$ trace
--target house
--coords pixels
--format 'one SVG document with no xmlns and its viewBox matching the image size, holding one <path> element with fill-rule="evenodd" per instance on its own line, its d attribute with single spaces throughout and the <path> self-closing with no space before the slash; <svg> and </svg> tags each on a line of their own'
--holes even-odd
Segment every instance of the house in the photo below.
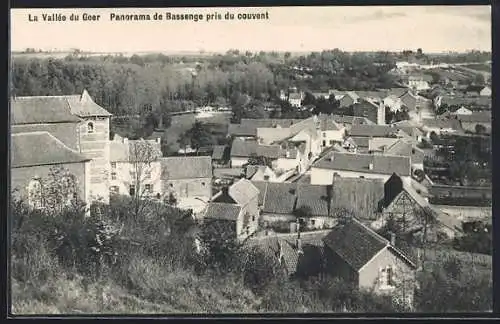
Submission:
<svg viewBox="0 0 500 324">
<path fill-rule="evenodd" d="M 248 163 L 248 159 L 253 156 L 257 157 L 264 157 L 270 162 L 277 159 L 281 156 L 282 153 L 279 145 L 260 145 L 255 141 L 248 140 L 246 141 L 237 138 L 233 140 L 230 153 L 231 164 L 231 168 L 240 167 Z"/>
<path fill-rule="evenodd" d="M 332 215 L 337 218 L 343 215 L 340 214 L 347 211 L 353 214 L 359 219 L 364 221 L 377 219 L 380 211 L 380 205 L 384 195 L 384 181 L 380 179 L 356 178 L 348 178 L 337 176 L 333 177 L 332 190 L 332 200 L 331 204 L 332 208 Z"/>
<path fill-rule="evenodd" d="M 416 262 L 412 257 L 395 246 L 395 240 L 389 241 L 382 237 L 354 218 L 336 225 L 327 236 L 323 239 L 325 246 L 326 269 L 333 275 L 341 278 L 361 289 L 368 289 L 380 294 L 387 294 L 404 301 L 409 305 L 413 305 L 413 293 L 417 266 Z"/>
<path fill-rule="evenodd" d="M 376 102 L 370 99 L 362 98 L 358 102 L 354 104 L 353 109 L 354 115 L 360 117 L 364 117 L 375 123 L 379 125 L 385 125 L 385 107 L 382 102 Z"/>
<path fill-rule="evenodd" d="M 224 145 L 214 145 L 212 151 L 212 162 L 215 168 L 216 167 L 222 167 L 226 166 L 227 162 L 229 159 L 229 151 L 228 146 Z"/>
<path fill-rule="evenodd" d="M 298 108 L 302 106 L 302 102 L 304 95 L 301 93 L 290 93 L 288 97 L 288 102 L 289 102 L 291 106 Z"/>
<path fill-rule="evenodd" d="M 309 160 L 312 153 L 308 156 L 305 143 L 289 142 L 282 142 L 281 145 L 281 153 L 279 157 L 271 163 L 272 168 L 281 176 L 285 174 L 288 174 L 287 178 L 296 173 L 300 174 L 306 171 L 307 167 L 309 164 Z"/>
<path fill-rule="evenodd" d="M 93 200 L 99 200 L 103 202 L 109 202 L 109 180 L 110 175 L 109 136 L 111 114 L 99 105 L 95 103 L 87 91 L 83 90 L 82 94 L 57 96 L 42 96 L 16 97 L 11 100 L 11 133 L 41 131 L 46 131 L 50 133 L 70 148 L 75 150 L 91 159 L 90 166 L 90 194 Z"/>
<path fill-rule="evenodd" d="M 76 198 L 90 205 L 91 199 L 90 191 L 91 189 L 91 181 L 90 159 L 84 156 L 76 150 L 70 148 L 52 134 L 46 131 L 36 131 L 34 132 L 23 132 L 11 134 L 10 160 L 11 178 L 11 188 L 17 190 L 17 194 L 33 208 L 44 208 L 48 199 L 55 198 L 44 195 L 43 191 L 46 179 L 50 181 L 49 176 L 54 167 L 61 167 L 68 171 L 68 174 L 62 174 L 60 179 L 54 179 L 64 185 L 67 176 L 71 179 L 74 185 L 66 188 L 66 192 L 62 192 L 60 187 L 56 195 L 66 195 L 61 199 L 66 199 L 69 204 Z"/>
<path fill-rule="evenodd" d="M 322 240 L 328 233 L 327 229 L 322 231 L 305 232 L 276 235 L 271 235 L 260 238 L 253 238 L 245 242 L 247 247 L 257 247 L 268 256 L 277 260 L 288 277 L 300 277 L 305 278 L 324 273 L 324 245 Z"/>
<path fill-rule="evenodd" d="M 426 90 L 430 88 L 430 84 L 432 81 L 432 76 L 424 74 L 412 74 L 414 75 L 409 75 L 404 77 L 403 80 L 404 84 L 409 88 L 417 90 L 417 91 Z"/>
<path fill-rule="evenodd" d="M 163 189 L 161 180 L 162 170 L 160 160 L 162 156 L 160 138 L 153 140 L 131 140 L 115 135 L 114 139 L 110 144 L 110 157 L 111 171 L 109 192 L 111 196 L 119 194 L 142 198 L 151 197 L 155 197 L 159 198 L 163 197 Z"/>
<path fill-rule="evenodd" d="M 346 96 L 346 91 L 342 91 L 333 89 L 330 89 L 328 92 L 328 97 L 331 97 L 329 96 L 334 95 L 335 100 L 340 100 L 345 94 Z"/>
<path fill-rule="evenodd" d="M 347 91 L 345 95 L 342 96 L 339 100 L 339 106 L 342 108 L 350 107 L 358 102 L 360 98 L 359 97 L 354 91 Z"/>
<path fill-rule="evenodd" d="M 346 128 L 346 131 L 349 131 L 353 125 L 374 125 L 375 123 L 364 117 L 360 117 L 343 115 L 334 115 L 332 116 L 335 122 Z"/>
<path fill-rule="evenodd" d="M 460 123 L 461 127 L 463 130 L 476 133 L 478 129 L 478 127 L 482 127 L 484 132 L 488 134 L 491 133 L 492 122 L 491 113 L 489 112 L 473 112 L 473 113 L 465 115 L 466 114 L 456 115 L 456 117 Z"/>
<path fill-rule="evenodd" d="M 318 116 L 318 120 L 320 125 L 319 128 L 321 135 L 320 137 L 322 149 L 332 146 L 337 143 L 342 143 L 344 139 L 346 131 L 346 127 L 344 125 L 336 123 L 332 116 L 324 115 L 326 114 L 322 114 Z"/>
<path fill-rule="evenodd" d="M 417 143 L 421 142 L 424 134 L 422 132 L 412 121 L 407 120 L 403 120 L 403 121 L 396 122 L 391 124 L 391 126 L 398 130 L 401 130 L 406 134 L 416 143 Z"/>
<path fill-rule="evenodd" d="M 335 175 L 351 178 L 358 178 L 362 177 L 370 179 L 381 179 L 385 181 L 395 172 L 404 178 L 409 179 L 411 175 L 411 161 L 410 157 L 403 156 L 347 153 L 331 152 L 314 163 L 311 169 L 311 184 L 331 184 Z"/>
<path fill-rule="evenodd" d="M 485 86 L 484 88 L 480 90 L 479 95 L 485 97 L 491 97 L 492 95 L 492 90 L 489 86 Z"/>
<path fill-rule="evenodd" d="M 212 197 L 211 203 L 221 203 L 237 205 L 241 207 L 241 212 L 245 217 L 249 217 L 248 222 L 243 222 L 243 226 L 239 228 L 237 232 L 240 236 L 247 237 L 257 231 L 259 218 L 259 189 L 250 181 L 245 179 L 241 179 L 228 187 L 224 187 L 223 190 Z"/>
<path fill-rule="evenodd" d="M 234 124 L 230 123 L 228 127 L 228 136 L 234 138 L 232 139 L 237 138 L 243 140 L 252 139 L 256 139 L 257 135 L 257 129 L 252 126 L 253 125 Z"/>
<path fill-rule="evenodd" d="M 247 167 L 246 165 L 246 179 L 248 179 L 254 181 L 262 181 L 277 182 L 281 182 L 281 180 L 271 168 L 267 166 L 252 165 L 248 165 Z"/>
<path fill-rule="evenodd" d="M 435 98 L 434 103 L 435 107 L 438 108 L 445 104 L 448 107 L 456 106 L 461 107 L 463 106 L 471 110 L 491 110 L 492 102 L 490 97 L 482 96 L 475 97 L 457 96 L 439 96 Z"/>
<path fill-rule="evenodd" d="M 346 138 L 342 144 L 342 148 L 346 150 L 347 152 L 356 153 L 367 153 L 369 150 L 369 144 L 370 138 L 368 137 L 358 137 L 350 136 Z"/>
<path fill-rule="evenodd" d="M 422 128 L 421 128 L 424 133 L 426 138 L 430 139 L 430 134 L 434 132 L 436 135 L 445 134 L 460 132 L 462 128 L 458 120 L 453 118 L 441 118 L 439 117 L 434 119 L 423 119 L 422 122 Z"/>
<path fill-rule="evenodd" d="M 337 221 L 334 217 L 334 212 L 332 203 L 333 197 L 333 190 L 332 185 L 319 185 L 301 184 L 297 186 L 297 197 L 294 214 L 299 218 L 299 225 L 301 229 L 308 230 L 314 230 L 331 228 L 335 225 Z"/>
<path fill-rule="evenodd" d="M 281 222 L 295 222 L 296 218 L 294 214 L 296 199 L 297 183 L 267 183 L 265 190 L 265 194 L 262 199 L 261 217 L 265 227 L 269 227 L 272 223 Z"/>
<path fill-rule="evenodd" d="M 409 113 L 415 113 L 421 106 L 421 101 L 423 101 L 423 98 L 415 94 L 410 91 L 407 91 L 402 95 L 398 98 L 401 100 L 402 105 L 408 108 Z"/>
<path fill-rule="evenodd" d="M 423 170 L 423 165 L 424 157 L 425 153 L 419 148 L 408 140 L 402 139 L 380 138 L 374 138 L 369 140 L 369 152 L 374 153 L 392 155 L 410 157 L 411 161 L 412 170 Z"/>
<path fill-rule="evenodd" d="M 162 195 L 174 195 L 178 201 L 189 201 L 192 199 L 200 199 L 203 201 L 208 201 L 212 195 L 212 182 L 213 172 L 211 158 L 210 156 L 191 156 L 187 157 L 165 157 L 160 159 L 161 167 Z"/>
<path fill-rule="evenodd" d="M 431 241 L 439 238 L 439 235 L 444 235 L 451 239 L 461 232 L 461 221 L 438 211 L 433 208 L 426 199 L 419 194 L 411 185 L 411 184 L 395 174 L 393 174 L 386 182 L 384 186 L 384 191 L 383 210 L 381 218 L 372 224 L 372 228 L 379 228 L 385 224 L 389 219 L 396 220 L 403 228 L 404 233 L 413 233 L 421 232 L 426 226 L 428 236 L 426 239 Z M 435 216 L 430 218 L 423 214 L 429 213 Z M 437 226 L 434 226 L 432 218 L 435 218 Z"/>
<path fill-rule="evenodd" d="M 404 106 L 404 104 L 400 97 L 401 96 L 394 95 L 392 94 L 383 99 L 383 105 L 392 112 L 397 112 L 402 110 Z"/>
<path fill-rule="evenodd" d="M 244 211 L 244 209 L 241 205 L 232 203 L 226 203 L 210 202 L 207 207 L 203 217 L 203 222 L 216 222 L 222 225 L 224 229 L 233 228 L 232 236 L 239 241 L 243 241 L 253 234 L 257 230 L 258 220 L 256 215 L 250 215 Z"/>
<path fill-rule="evenodd" d="M 471 115 L 472 113 L 472 111 L 462 106 L 456 110 L 452 112 L 449 113 L 452 115 Z"/>
<path fill-rule="evenodd" d="M 349 136 L 356 137 L 366 137 L 371 138 L 379 137 L 396 138 L 409 136 L 400 129 L 394 127 L 390 125 L 353 125 L 349 131 L 347 132 Z"/>
</svg>

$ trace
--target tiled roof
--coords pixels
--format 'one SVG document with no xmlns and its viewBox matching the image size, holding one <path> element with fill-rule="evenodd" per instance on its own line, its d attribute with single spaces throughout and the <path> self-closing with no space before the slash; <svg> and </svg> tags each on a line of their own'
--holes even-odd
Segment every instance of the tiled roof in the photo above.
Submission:
<svg viewBox="0 0 500 324">
<path fill-rule="evenodd" d="M 281 157 L 282 153 L 281 149 L 279 145 L 260 145 L 255 141 L 245 141 L 237 138 L 233 140 L 231 148 L 231 157 L 249 157 L 253 155 L 262 156 L 268 158 L 275 159 Z"/>
<path fill-rule="evenodd" d="M 115 140 L 110 142 L 110 162 L 151 162 L 159 159 L 162 157 L 161 144 L 153 140 L 128 140 L 128 143 L 124 143 L 120 141 Z"/>
<path fill-rule="evenodd" d="M 30 132 L 26 133 L 17 133 L 11 135 L 11 146 L 10 150 L 11 158 L 11 168 L 27 167 L 31 166 L 55 164 L 75 163 L 89 161 L 89 159 L 81 155 L 77 152 L 69 148 L 59 140 L 48 132 Z"/>
<path fill-rule="evenodd" d="M 292 183 L 268 183 L 265 197 L 264 198 L 263 213 L 285 214 L 292 214 L 294 210 L 296 199 L 296 184 Z"/>
<path fill-rule="evenodd" d="M 230 152 L 231 157 L 249 157 L 253 154 L 256 154 L 257 150 L 258 143 L 255 141 L 245 141 L 237 138 L 232 141 L 231 150 L 231 154 Z"/>
<path fill-rule="evenodd" d="M 253 165 L 247 165 L 246 168 L 246 173 L 245 175 L 247 179 L 249 179 L 254 176 L 259 169 L 260 168 L 265 168 L 265 166 Z"/>
<path fill-rule="evenodd" d="M 258 197 L 259 204 L 261 207 L 264 203 L 267 190 L 268 182 L 264 181 L 251 181 L 254 186 L 259 190 L 259 199 Z"/>
<path fill-rule="evenodd" d="M 85 89 L 81 95 L 49 96 L 40 96 L 18 97 L 14 98 L 11 102 L 12 120 L 13 124 L 45 123 L 66 122 L 76 122 L 80 121 L 79 117 L 99 116 L 104 117 L 112 116 L 109 112 L 95 103 Z"/>
<path fill-rule="evenodd" d="M 311 212 L 311 216 L 330 216 L 329 212 L 329 208 L 331 197 L 331 187 L 329 190 L 329 186 L 323 185 L 314 185 L 300 184 L 297 188 L 297 196 L 296 209 L 300 208 L 305 207 L 309 208 Z"/>
<path fill-rule="evenodd" d="M 11 123 L 14 125 L 40 123 L 51 123 L 68 122 L 77 123 L 81 121 L 81 119 L 71 113 L 70 107 L 68 102 L 64 96 L 52 97 L 54 96 L 45 97 L 39 96 L 41 97 L 17 97 L 11 100 Z"/>
<path fill-rule="evenodd" d="M 364 124 L 374 124 L 373 122 L 369 120 L 365 117 L 361 117 L 344 115 L 332 115 L 333 118 L 336 123 L 343 124 L 359 125 Z"/>
<path fill-rule="evenodd" d="M 356 271 L 358 271 L 379 252 L 388 245 L 388 241 L 379 235 L 369 229 L 356 220 L 352 219 L 344 224 L 339 224 L 333 228 L 329 234 L 324 239 L 325 245 L 333 251 Z"/>
<path fill-rule="evenodd" d="M 252 127 L 251 125 L 231 124 L 229 124 L 228 129 L 228 134 L 231 136 L 253 137 L 257 136 L 257 131 L 256 127 Z"/>
<path fill-rule="evenodd" d="M 491 98 L 487 97 L 470 97 L 448 96 L 443 96 L 441 100 L 441 104 L 445 104 L 449 106 L 455 105 L 460 106 L 465 106 L 467 107 L 472 106 L 476 106 L 491 107 L 492 103 L 492 102 Z"/>
<path fill-rule="evenodd" d="M 460 122 L 465 123 L 490 123 L 492 122 L 491 113 L 489 112 L 473 112 L 472 114 L 468 115 L 458 115 L 457 118 Z"/>
<path fill-rule="evenodd" d="M 320 123 L 320 127 L 321 131 L 337 131 L 342 129 L 342 127 L 336 122 L 335 121 L 333 117 L 328 115 L 323 114 L 319 116 L 318 117 Z"/>
<path fill-rule="evenodd" d="M 234 204 L 222 203 L 211 202 L 207 205 L 205 213 L 204 218 L 215 219 L 231 220 L 236 221 L 241 211 L 242 207 L 238 205 Z"/>
<path fill-rule="evenodd" d="M 301 122 L 304 119 L 252 119 L 242 118 L 240 122 L 240 124 L 247 127 L 251 127 L 256 129 L 259 128 L 272 128 L 278 126 L 282 127 L 283 128 L 287 128 L 294 124 Z"/>
<path fill-rule="evenodd" d="M 224 157 L 224 155 L 226 147 L 225 145 L 215 145 L 214 147 L 213 145 L 212 159 L 215 160 L 222 160 Z"/>
<path fill-rule="evenodd" d="M 213 173 L 212 168 L 211 157 L 207 156 L 200 156 L 196 157 L 165 157 L 160 159 L 162 171 L 162 179 L 167 180 L 206 178 L 212 178 Z"/>
<path fill-rule="evenodd" d="M 356 91 L 359 97 L 364 99 L 366 98 L 383 99 L 385 96 L 386 98 L 386 92 L 381 90 L 377 91 Z"/>
<path fill-rule="evenodd" d="M 415 264 L 411 257 L 392 245 L 387 240 L 353 218 L 347 221 L 343 224 L 338 224 L 324 239 L 325 245 L 333 251 L 356 271 L 358 271 L 374 257 L 379 252 L 386 247 L 391 250 L 403 260 L 409 264 L 414 268 L 416 268 Z"/>
<path fill-rule="evenodd" d="M 384 196 L 384 181 L 377 179 L 347 178 L 341 177 L 334 177 L 333 186 L 332 214 L 335 215 L 335 210 L 351 210 L 359 219 L 374 219 L 378 211 L 380 203 Z"/>
<path fill-rule="evenodd" d="M 236 182 L 230 186 L 228 192 L 230 197 L 238 204 L 243 206 L 247 204 L 250 200 L 259 195 L 259 189 L 252 184 L 252 182 L 246 179 L 241 179 Z"/>
<path fill-rule="evenodd" d="M 365 154 L 342 153 L 338 152 L 331 152 L 331 153 L 322 158 L 315 163 L 313 167 L 325 169 L 350 171 L 380 174 L 391 174 L 394 172 L 402 176 L 410 176 L 410 158 L 406 157 L 389 155 Z M 372 163 L 372 169 L 368 168 Z"/>
<path fill-rule="evenodd" d="M 434 129 L 434 128 L 439 129 L 446 129 L 461 130 L 461 126 L 459 121 L 457 119 L 453 118 L 435 118 L 433 119 L 422 119 L 422 122 L 423 126 Z"/>
<path fill-rule="evenodd" d="M 369 144 L 370 138 L 368 137 L 356 137 L 352 136 L 350 137 L 356 146 L 360 148 L 369 148 Z"/>
<path fill-rule="evenodd" d="M 388 125 L 353 125 L 349 131 L 349 136 L 366 137 L 389 137 L 397 131 L 396 129 Z"/>
</svg>

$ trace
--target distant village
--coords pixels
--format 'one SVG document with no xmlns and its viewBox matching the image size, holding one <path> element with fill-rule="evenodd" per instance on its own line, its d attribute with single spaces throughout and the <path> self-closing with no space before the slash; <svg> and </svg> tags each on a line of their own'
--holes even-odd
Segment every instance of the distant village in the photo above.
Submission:
<svg viewBox="0 0 500 324">
<path fill-rule="evenodd" d="M 452 178 L 447 175 L 447 160 L 437 153 L 447 149 L 453 151 L 452 142 L 474 138 L 489 138 L 491 131 L 491 75 L 456 65 L 401 60 L 391 72 L 400 81 L 396 87 L 371 91 L 289 88 L 280 90 L 277 97 L 299 110 L 312 110 L 312 106 L 303 104 L 306 97 L 336 101 L 341 108 L 352 107 L 352 115 L 318 113 L 304 119 L 265 118 L 261 119 L 242 118 L 240 122 L 228 124 L 227 131 L 228 145 L 215 145 L 195 154 L 181 153 L 177 156 L 162 156 L 160 136 L 133 140 L 110 132 L 111 113 L 96 103 L 89 92 L 59 96 L 13 97 L 11 101 L 11 183 L 33 208 L 44 208 L 41 178 L 46 176 L 54 165 L 63 166 L 77 179 L 78 189 L 68 197 L 69 201 L 76 195 L 89 205 L 96 201 L 106 204 L 120 194 L 174 204 L 179 208 L 191 211 L 196 222 L 218 222 L 228 224 L 234 238 L 246 246 L 257 246 L 280 263 L 289 275 L 330 272 L 356 282 L 359 287 L 375 287 L 378 292 L 398 295 L 403 288 L 405 300 L 411 304 L 413 295 L 398 282 L 413 283 L 420 266 L 420 253 L 402 245 L 400 235 L 425 233 L 427 240 L 435 242 L 462 236 L 473 223 L 491 224 L 491 176 Z M 402 232 L 383 236 L 378 232 L 396 219 L 404 224 Z M 231 111 L 230 107 L 199 107 L 195 113 L 199 116 Z M 296 65 L 293 70 L 306 79 L 309 71 Z M 425 214 L 432 214 L 436 221 L 430 229 Z M 200 251 L 204 243 L 195 237 L 194 243 Z M 462 82 L 478 77 L 483 82 Z M 392 118 L 396 113 L 405 116 L 396 121 Z"/>
</svg>

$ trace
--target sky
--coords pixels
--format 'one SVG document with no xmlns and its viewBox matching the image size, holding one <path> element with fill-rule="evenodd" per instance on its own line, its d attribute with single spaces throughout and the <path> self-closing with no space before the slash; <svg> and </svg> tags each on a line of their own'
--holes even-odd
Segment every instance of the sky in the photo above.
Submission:
<svg viewBox="0 0 500 324">
<path fill-rule="evenodd" d="M 46 50 L 67 50 L 73 48 L 95 52 L 196 51 L 218 52 L 233 49 L 256 51 L 281 51 L 304 52 L 338 48 L 345 51 L 397 51 L 421 48 L 425 52 L 437 52 L 479 50 L 491 52 L 491 6 L 356 6 L 342 7 L 320 7 L 211 8 L 99 9 L 11 9 L 11 50 L 17 51 L 32 48 Z M 219 13 L 224 17 L 224 13 L 268 13 L 269 20 L 258 20 L 166 21 L 110 21 L 110 14 L 152 14 L 157 13 Z M 44 22 L 41 14 L 61 13 L 67 16 L 67 22 Z M 102 15 L 99 21 L 81 21 L 84 13 Z M 80 15 L 80 21 L 68 21 L 71 13 Z M 38 22 L 29 22 L 29 15 L 38 17 Z"/>
</svg>

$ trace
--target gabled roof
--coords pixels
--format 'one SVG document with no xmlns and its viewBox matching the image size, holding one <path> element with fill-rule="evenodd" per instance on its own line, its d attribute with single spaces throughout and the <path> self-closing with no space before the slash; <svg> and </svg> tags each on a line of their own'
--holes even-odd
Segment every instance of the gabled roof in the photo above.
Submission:
<svg viewBox="0 0 500 324">
<path fill-rule="evenodd" d="M 411 165 L 409 157 L 389 155 L 365 154 L 344 153 L 336 152 L 331 152 L 331 153 L 322 158 L 312 166 L 316 168 L 344 171 L 350 171 L 377 174 L 391 174 L 394 172 L 402 176 L 409 176 L 411 173 Z M 370 164 L 372 167 L 370 170 Z"/>
<path fill-rule="evenodd" d="M 333 228 L 331 232 L 324 238 L 325 245 L 333 251 L 356 271 L 358 271 L 376 256 L 382 249 L 389 248 L 395 252 L 398 256 L 416 269 L 415 263 L 411 259 L 396 248 L 389 244 L 391 243 L 355 219 L 347 220 L 344 224 L 339 224 Z"/>
<path fill-rule="evenodd" d="M 265 198 L 264 196 L 263 213 L 280 214 L 292 214 L 295 208 L 296 196 L 297 185 L 294 183 L 268 183 Z"/>
<path fill-rule="evenodd" d="M 261 207 L 264 203 L 266 194 L 267 194 L 267 187 L 269 182 L 263 181 L 257 181 L 251 180 L 252 184 L 259 190 L 259 194 L 258 203 Z"/>
<path fill-rule="evenodd" d="M 274 159 L 281 157 L 283 153 L 279 145 L 260 145 L 255 141 L 247 140 L 249 141 L 242 140 L 237 138 L 233 140 L 231 148 L 231 157 L 249 157 L 253 155 L 261 156 L 269 158 Z"/>
<path fill-rule="evenodd" d="M 369 125 L 373 125 L 374 123 L 365 117 L 352 116 L 346 115 L 333 115 L 332 117 L 336 123 L 342 124 L 361 125 L 365 124 Z"/>
<path fill-rule="evenodd" d="M 16 168 L 43 165 L 60 164 L 84 162 L 91 160 L 68 147 L 62 142 L 48 132 L 27 132 L 25 133 L 19 133 L 11 134 L 11 146 L 10 150 L 11 158 L 11 168 Z"/>
<path fill-rule="evenodd" d="M 160 159 L 162 172 L 161 179 L 166 180 L 192 179 L 201 178 L 212 178 L 212 168 L 211 157 L 207 156 L 192 156 L 188 157 L 165 157 Z"/>
<path fill-rule="evenodd" d="M 333 182 L 333 198 L 331 207 L 332 209 L 332 214 L 335 215 L 335 210 L 351 210 L 358 218 L 367 219 L 374 219 L 384 195 L 384 181 L 380 179 L 368 179 L 356 178 L 334 177 Z"/>
<path fill-rule="evenodd" d="M 229 196 L 238 204 L 243 206 L 245 205 L 256 196 L 258 196 L 259 192 L 258 188 L 253 185 L 252 182 L 246 179 L 240 179 L 229 187 L 228 192 Z"/>
<path fill-rule="evenodd" d="M 308 208 L 311 212 L 311 216 L 330 216 L 330 204 L 332 192 L 331 186 L 321 185 L 317 185 L 301 184 L 297 186 L 297 196 L 296 209 L 304 207 Z"/>
<path fill-rule="evenodd" d="M 71 113 L 70 107 L 68 102 L 64 96 L 46 96 L 39 96 L 35 97 L 16 97 L 11 100 L 11 123 L 14 125 L 28 124 L 45 123 L 60 123 L 64 122 L 73 123 L 77 123 L 81 121 L 81 119 Z"/>
<path fill-rule="evenodd" d="M 236 221 L 241 212 L 242 207 L 236 204 L 222 203 L 214 202 L 210 202 L 207 206 L 205 211 L 204 218 L 213 219 L 218 219 Z"/>
<path fill-rule="evenodd" d="M 348 132 L 350 136 L 361 137 L 361 136 L 366 137 L 390 137 L 395 134 L 397 130 L 392 127 L 388 125 L 353 125 Z"/>
<path fill-rule="evenodd" d="M 80 95 L 48 96 L 38 96 L 16 97 L 11 101 L 12 121 L 14 125 L 19 124 L 42 123 L 73 122 L 78 122 L 81 120 L 77 117 L 88 117 L 92 116 L 101 117 L 110 117 L 111 115 L 108 111 L 95 103 L 86 90 Z"/>
<path fill-rule="evenodd" d="M 350 136 L 349 138 L 351 139 L 358 148 L 369 148 L 369 144 L 370 138 L 368 137 L 358 137 Z"/>
</svg>

